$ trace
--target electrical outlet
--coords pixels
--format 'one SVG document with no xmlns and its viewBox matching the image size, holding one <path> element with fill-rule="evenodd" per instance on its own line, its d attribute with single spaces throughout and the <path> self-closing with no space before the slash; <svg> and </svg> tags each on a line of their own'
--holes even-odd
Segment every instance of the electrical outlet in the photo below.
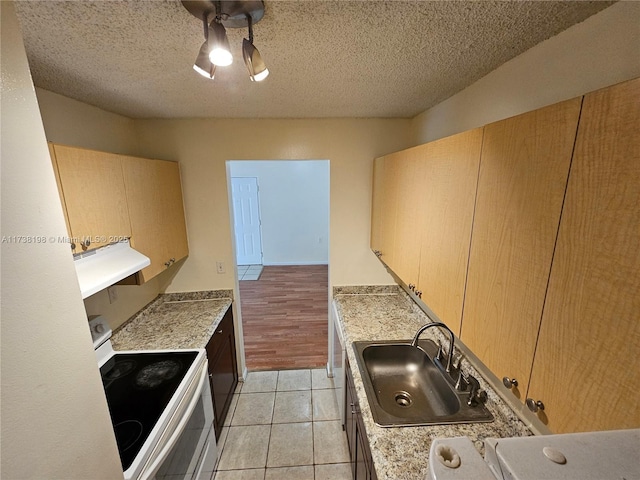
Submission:
<svg viewBox="0 0 640 480">
<path fill-rule="evenodd" d="M 218 274 L 224 274 L 225 272 L 225 270 L 224 263 L 220 261 L 218 262 L 216 262 L 216 269 Z"/>
<path fill-rule="evenodd" d="M 107 288 L 107 290 L 109 298 L 109 303 L 112 304 L 116 302 L 118 298 L 118 294 L 116 286 L 112 286 Z"/>
</svg>

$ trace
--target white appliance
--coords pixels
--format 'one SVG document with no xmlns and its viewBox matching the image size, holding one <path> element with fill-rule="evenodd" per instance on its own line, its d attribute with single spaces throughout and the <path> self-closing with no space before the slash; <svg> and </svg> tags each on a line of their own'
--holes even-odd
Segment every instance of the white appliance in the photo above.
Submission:
<svg viewBox="0 0 640 480">
<path fill-rule="evenodd" d="M 125 480 L 164 480 L 188 480 L 211 479 L 217 459 L 217 450 L 213 422 L 214 417 L 205 349 L 186 350 L 114 351 L 109 340 L 111 331 L 103 317 L 96 317 L 89 321 L 99 366 L 122 464 Z"/>
<path fill-rule="evenodd" d="M 96 249 L 74 255 L 74 263 L 83 299 L 92 295 L 139 271 L 150 264 L 150 259 L 132 248 L 127 240 L 115 243 Z"/>
<path fill-rule="evenodd" d="M 485 440 L 485 455 L 484 460 L 468 437 L 450 438 L 437 438 L 432 443 L 429 456 L 429 473 L 432 480 L 601 480 L 609 479 L 624 480 L 640 480 L 640 464 L 638 457 L 640 450 L 640 429 L 621 430 L 508 438 L 491 438 Z"/>
<path fill-rule="evenodd" d="M 339 408 L 340 418 L 343 426 L 346 421 L 345 410 L 346 397 L 345 380 L 345 358 L 346 354 L 345 347 L 345 343 L 337 321 L 338 316 L 336 308 L 335 300 L 332 304 L 331 315 L 333 330 L 332 347 L 330 350 L 331 354 L 330 367 L 330 371 L 333 377 L 336 399 Z"/>
</svg>

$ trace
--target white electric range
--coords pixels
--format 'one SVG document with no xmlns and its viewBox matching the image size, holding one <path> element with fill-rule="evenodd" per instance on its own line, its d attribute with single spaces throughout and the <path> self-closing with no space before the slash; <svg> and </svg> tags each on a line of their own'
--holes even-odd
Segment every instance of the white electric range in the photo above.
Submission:
<svg viewBox="0 0 640 480">
<path fill-rule="evenodd" d="M 169 479 L 198 480 L 211 478 L 217 458 L 216 442 L 213 427 L 213 410 L 205 349 L 186 350 L 114 351 L 110 341 L 111 331 L 104 317 L 95 317 L 89 322 L 107 401 L 121 460 L 125 480 Z"/>
</svg>

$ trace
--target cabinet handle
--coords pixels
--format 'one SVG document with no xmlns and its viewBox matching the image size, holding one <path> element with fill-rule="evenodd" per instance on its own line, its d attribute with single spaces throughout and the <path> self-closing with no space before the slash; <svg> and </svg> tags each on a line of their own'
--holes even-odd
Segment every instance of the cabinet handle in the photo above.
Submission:
<svg viewBox="0 0 640 480">
<path fill-rule="evenodd" d="M 518 386 L 518 380 L 514 378 L 512 379 L 506 376 L 502 378 L 502 381 L 504 386 L 509 389 L 513 388 Z"/>
<path fill-rule="evenodd" d="M 171 262 L 169 261 L 167 261 L 163 264 L 167 267 L 169 267 L 171 264 Z"/>
<path fill-rule="evenodd" d="M 86 239 L 82 242 L 81 243 L 82 247 L 87 248 L 91 245 L 91 241 L 88 239 Z"/>
<path fill-rule="evenodd" d="M 535 413 L 539 410 L 544 410 L 545 407 L 542 401 L 538 400 L 539 401 L 536 401 L 531 398 L 527 398 L 526 400 L 526 404 L 530 411 Z"/>
<path fill-rule="evenodd" d="M 409 289 L 413 291 L 415 290 L 416 285 L 411 283 L 409 283 L 408 286 Z"/>
<path fill-rule="evenodd" d="M 173 258 L 170 258 L 170 262 L 173 263 L 175 263 L 176 259 L 175 261 L 175 258 L 171 257 Z"/>
<path fill-rule="evenodd" d="M 379 258 L 382 256 L 382 252 L 378 250 L 374 250 L 374 254 Z"/>
<path fill-rule="evenodd" d="M 415 291 L 415 293 L 420 299 L 421 297 L 423 292 L 421 291 Z"/>
<path fill-rule="evenodd" d="M 222 334 L 223 332 L 223 330 L 221 329 L 217 331 L 217 334 Z"/>
<path fill-rule="evenodd" d="M 72 251 L 76 249 L 76 244 L 74 243 L 72 243 L 70 244 Z"/>
</svg>

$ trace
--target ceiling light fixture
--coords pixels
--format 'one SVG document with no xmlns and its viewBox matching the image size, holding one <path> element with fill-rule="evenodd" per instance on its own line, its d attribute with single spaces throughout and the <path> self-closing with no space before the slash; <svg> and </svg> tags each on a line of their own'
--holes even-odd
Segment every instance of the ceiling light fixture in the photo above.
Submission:
<svg viewBox="0 0 640 480">
<path fill-rule="evenodd" d="M 206 40 L 201 47 L 199 53 L 193 66 L 194 70 L 203 76 L 214 80 L 214 77 L 216 66 L 210 61 L 209 56 L 209 50 L 208 43 Z"/>
<path fill-rule="evenodd" d="M 233 57 L 231 53 L 228 39 L 226 33 L 226 29 L 217 17 L 211 24 L 209 28 L 208 39 L 209 37 L 209 58 L 212 63 L 218 66 L 229 66 L 233 61 Z"/>
<path fill-rule="evenodd" d="M 251 81 L 262 81 L 268 76 L 269 72 L 259 52 L 253 44 L 253 32 L 251 16 L 247 15 L 249 39 L 243 39 L 243 58 L 249 72 Z"/>
<path fill-rule="evenodd" d="M 223 1 L 215 0 L 182 0 L 182 4 L 190 13 L 203 22 L 205 41 L 200 50 L 193 68 L 202 75 L 213 80 L 216 68 L 230 65 L 233 61 L 225 28 L 241 28 L 248 27 L 249 33 L 249 39 L 243 39 L 242 51 L 245 63 L 252 81 L 262 81 L 268 76 L 269 72 L 259 52 L 253 44 L 253 25 L 262 19 L 264 15 L 264 2 L 260 0 Z"/>
</svg>

